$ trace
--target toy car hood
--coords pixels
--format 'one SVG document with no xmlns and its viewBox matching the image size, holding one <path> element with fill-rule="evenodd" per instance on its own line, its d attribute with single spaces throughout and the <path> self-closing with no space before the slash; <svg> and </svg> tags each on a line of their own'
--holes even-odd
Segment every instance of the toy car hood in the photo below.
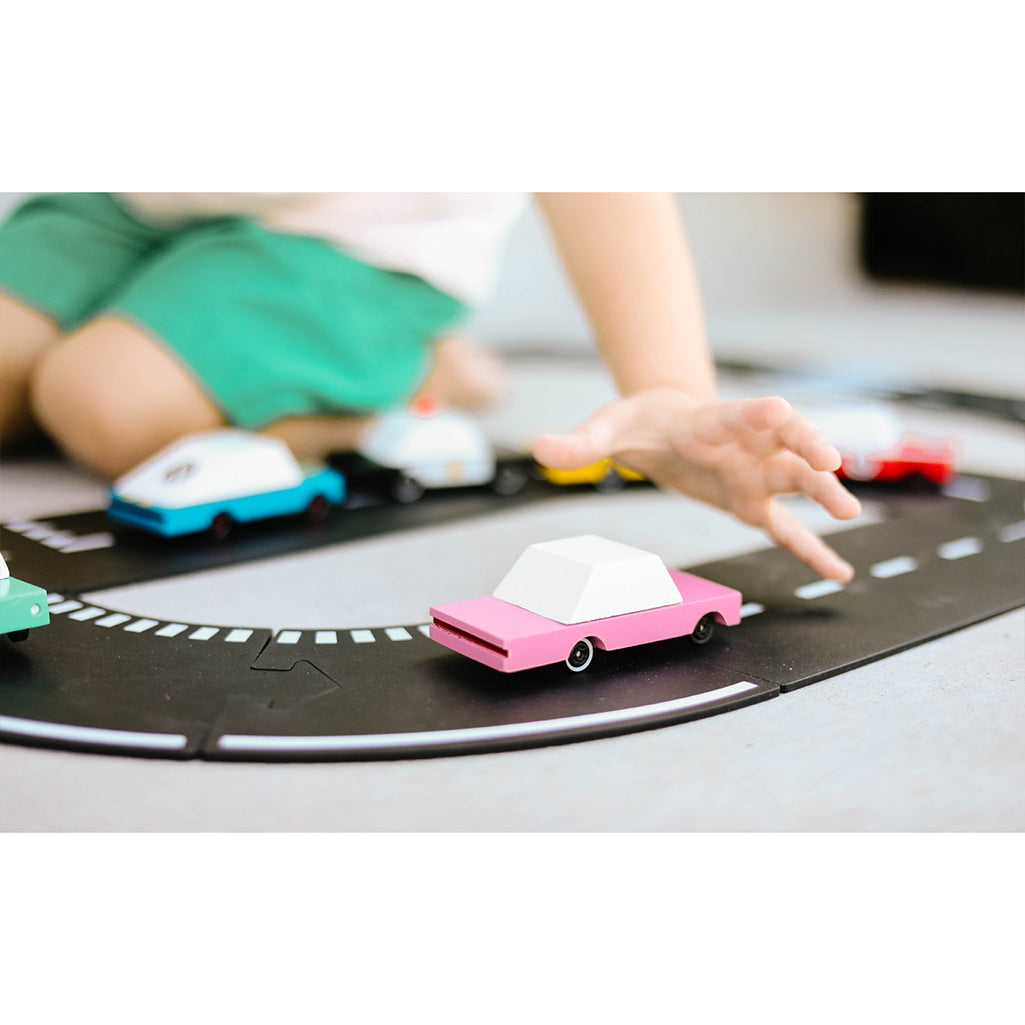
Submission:
<svg viewBox="0 0 1025 1025">
<path fill-rule="evenodd" d="M 584 535 L 528 546 L 494 592 L 493 596 L 535 614 L 562 624 L 580 623 L 681 603 L 681 595 L 668 570 L 657 555 L 594 535 Z"/>
<path fill-rule="evenodd" d="M 479 425 L 469 417 L 451 410 L 443 410 L 426 416 L 409 410 L 397 410 L 382 415 L 359 444 L 359 452 L 379 465 L 395 469 L 410 469 L 424 464 L 486 461 L 492 458 L 491 446 Z"/>
<path fill-rule="evenodd" d="M 112 490 L 116 497 L 139 505 L 179 508 L 219 501 L 239 496 L 298 487 L 304 479 L 304 472 L 285 443 L 276 438 L 232 429 L 187 436 L 172 444 L 117 480 Z"/>
</svg>

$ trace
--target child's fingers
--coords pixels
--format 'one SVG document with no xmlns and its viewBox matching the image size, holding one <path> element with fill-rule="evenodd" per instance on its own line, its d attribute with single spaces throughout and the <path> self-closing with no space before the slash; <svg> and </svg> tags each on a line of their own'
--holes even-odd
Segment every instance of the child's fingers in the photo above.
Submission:
<svg viewBox="0 0 1025 1025">
<path fill-rule="evenodd" d="M 603 408 L 571 432 L 559 435 L 547 434 L 539 436 L 534 443 L 533 454 L 540 464 L 556 469 L 570 470 L 579 468 L 612 456 L 618 451 L 628 447 L 627 434 L 634 421 L 634 414 L 624 402 L 618 400 Z"/>
<path fill-rule="evenodd" d="M 852 519 L 861 512 L 860 502 L 840 482 L 832 473 L 814 470 L 799 457 L 791 455 L 774 460 L 766 469 L 766 483 L 771 492 L 778 494 L 804 494 L 821 505 L 833 516 L 839 519 Z"/>
<path fill-rule="evenodd" d="M 843 559 L 819 537 L 805 526 L 788 510 L 776 501 L 771 501 L 764 529 L 774 541 L 811 567 L 823 578 L 846 582 L 854 576 L 853 567 Z"/>
<path fill-rule="evenodd" d="M 758 432 L 780 427 L 792 414 L 790 405 L 780 397 L 764 397 L 766 398 L 732 400 L 701 407 L 695 411 L 692 426 L 693 434 L 699 441 L 714 445 L 728 444 L 754 432 Z"/>
<path fill-rule="evenodd" d="M 822 434 L 819 427 L 802 414 L 795 411 L 779 429 L 779 439 L 785 447 L 806 461 L 814 470 L 825 471 L 835 471 L 841 465 L 841 457 L 839 452 Z"/>
</svg>

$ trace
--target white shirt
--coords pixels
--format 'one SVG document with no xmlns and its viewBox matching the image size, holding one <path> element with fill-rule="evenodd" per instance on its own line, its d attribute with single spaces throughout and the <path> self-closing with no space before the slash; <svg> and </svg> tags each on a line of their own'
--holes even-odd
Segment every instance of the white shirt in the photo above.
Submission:
<svg viewBox="0 0 1025 1025">
<path fill-rule="evenodd" d="M 385 269 L 414 274 L 471 306 L 479 303 L 492 288 L 503 242 L 510 226 L 526 205 L 523 193 L 122 193 L 118 195 L 139 218 L 163 224 L 189 219 L 233 214 L 249 216 L 274 230 L 324 238 L 352 256 Z"/>
</svg>

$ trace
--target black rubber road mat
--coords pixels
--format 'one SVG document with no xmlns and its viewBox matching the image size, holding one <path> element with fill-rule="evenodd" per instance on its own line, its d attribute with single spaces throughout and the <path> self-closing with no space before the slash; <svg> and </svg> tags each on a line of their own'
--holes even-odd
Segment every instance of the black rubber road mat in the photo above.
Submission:
<svg viewBox="0 0 1025 1025">
<path fill-rule="evenodd" d="M 261 631 L 238 627 L 161 622 L 88 605 L 68 589 L 51 595 L 52 622 L 19 646 L 1 638 L 0 738 L 23 743 L 179 757 L 262 759 L 383 758 L 478 752 L 598 737 L 698 718 L 767 699 L 1025 604 L 1025 484 L 1001 479 L 962 477 L 944 494 L 873 494 L 889 515 L 885 521 L 834 534 L 830 540 L 858 569 L 857 579 L 844 588 L 815 579 L 786 553 L 771 549 L 694 568 L 697 573 L 739 588 L 745 596 L 744 620 L 699 648 L 686 639 L 601 655 L 588 673 L 572 674 L 561 665 L 509 676 L 493 672 L 429 641 L 422 623 L 358 629 Z M 18 548 L 16 573 L 55 591 L 34 541 Z M 99 586 L 88 580 L 79 591 Z"/>
</svg>

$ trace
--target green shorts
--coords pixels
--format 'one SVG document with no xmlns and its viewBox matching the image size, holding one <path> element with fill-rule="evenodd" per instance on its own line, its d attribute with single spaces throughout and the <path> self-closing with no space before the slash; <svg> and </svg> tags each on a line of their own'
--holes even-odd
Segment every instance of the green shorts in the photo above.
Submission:
<svg viewBox="0 0 1025 1025">
<path fill-rule="evenodd" d="M 400 403 L 414 392 L 430 367 L 429 341 L 464 316 L 464 305 L 415 276 L 384 270 L 354 259 L 321 239 L 272 231 L 244 217 L 196 220 L 170 228 L 143 223 L 108 193 L 41 194 L 24 202 L 0 228 L 0 290 L 50 317 L 65 331 L 103 314 L 131 320 L 178 359 L 232 424 L 256 429 L 288 416 L 369 412 Z"/>
</svg>

